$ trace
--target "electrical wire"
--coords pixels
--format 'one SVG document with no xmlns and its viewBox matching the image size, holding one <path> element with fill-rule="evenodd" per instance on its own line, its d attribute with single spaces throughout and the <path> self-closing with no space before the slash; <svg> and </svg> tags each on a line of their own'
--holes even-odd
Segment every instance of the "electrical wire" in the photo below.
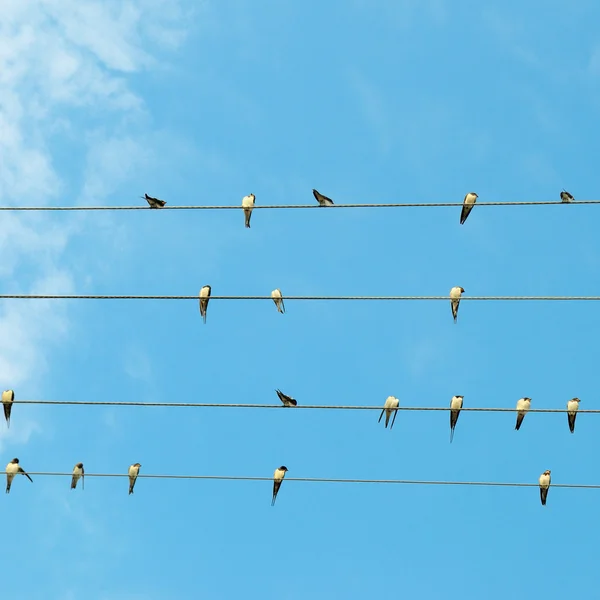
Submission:
<svg viewBox="0 0 600 600">
<path fill-rule="evenodd" d="M 199 300 L 199 296 L 195 295 L 71 295 L 27 294 L 0 294 L 0 299 L 21 299 L 80 300 Z M 410 301 L 450 301 L 449 296 L 283 296 L 284 301 Z M 461 302 L 468 301 L 600 301 L 600 296 L 461 296 Z M 266 300 L 273 301 L 272 296 L 214 296 L 210 295 L 209 300 Z"/>
<path fill-rule="evenodd" d="M 377 479 L 315 478 L 301 478 L 285 477 L 285 482 L 336 483 L 359 484 L 382 484 L 415 485 L 459 486 L 504 487 L 539 487 L 539 483 L 504 482 L 443 481 L 427 480 Z M 273 477 L 231 476 L 193 475 L 149 474 L 139 473 L 137 478 L 156 479 L 205 480 L 254 481 L 273 481 Z M 594 489 L 600 489 L 600 484 L 568 484 L 552 483 L 551 488 Z M 129 477 L 127 473 L 86 473 L 84 477 L 117 478 Z M 27 471 L 30 476 L 49 476 L 72 477 L 73 473 L 53 472 L 35 472 Z"/>
<path fill-rule="evenodd" d="M 295 410 L 299 409 L 320 410 L 372 410 L 379 411 L 384 410 L 384 406 L 321 405 L 300 405 L 293 407 L 286 407 L 281 404 L 272 405 L 260 404 L 247 404 L 235 403 L 231 404 L 215 403 L 193 403 L 122 401 L 85 401 L 53 400 L 14 400 L 13 404 L 67 405 L 84 406 L 119 406 L 152 407 L 206 408 L 238 408 L 261 409 L 282 409 Z M 496 408 L 486 407 L 462 407 L 460 411 L 473 412 L 516 412 L 517 408 L 500 407 Z M 451 407 L 400 407 L 390 410 L 405 411 L 450 411 Z M 526 413 L 567 413 L 567 409 L 555 409 L 547 408 L 535 409 L 531 408 Z M 600 409 L 579 409 L 576 414 L 585 413 L 596 414 L 600 413 Z"/>
<path fill-rule="evenodd" d="M 90 211 L 115 210 L 242 210 L 243 206 L 221 205 L 201 206 L 197 205 L 181 206 L 165 206 L 159 209 L 153 209 L 145 205 L 134 206 L 40 206 L 36 207 L 30 206 L 6 206 L 0 207 L 0 211 Z M 379 208 L 430 207 L 463 207 L 463 202 L 454 202 L 452 203 L 385 203 L 363 204 L 335 204 L 331 206 L 323 207 L 318 204 L 302 205 L 255 205 L 252 210 L 277 209 L 314 209 L 325 208 L 329 209 L 342 208 Z M 559 201 L 526 201 L 492 202 L 477 202 L 475 206 L 526 206 L 576 204 L 588 205 L 593 204 L 600 204 L 600 200 L 585 200 L 566 203 Z"/>
</svg>

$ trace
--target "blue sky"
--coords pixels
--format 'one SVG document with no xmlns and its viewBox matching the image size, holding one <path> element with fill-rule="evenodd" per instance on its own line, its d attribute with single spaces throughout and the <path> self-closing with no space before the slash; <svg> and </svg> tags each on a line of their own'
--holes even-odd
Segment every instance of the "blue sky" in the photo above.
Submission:
<svg viewBox="0 0 600 600">
<path fill-rule="evenodd" d="M 578 199 L 598 199 L 594 182 L 600 106 L 600 8 L 596 2 L 504 2 L 490 7 L 469 1 L 129 0 L 3 0 L 0 23 L 0 202 L 5 205 L 133 205 L 145 191 L 172 204 L 237 204 L 252 191 L 258 204 L 311 204 L 313 186 L 340 203 L 399 202 L 461 202 L 467 190 L 478 192 L 480 201 L 555 200 L 564 186 Z M 348 599 L 361 598 L 531 598 L 543 584 L 545 600 L 585 596 L 595 584 L 595 490 L 551 489 L 544 509 L 537 489 L 283 483 L 275 508 L 270 507 L 272 483 L 140 479 L 131 497 L 124 479 L 88 479 L 85 491 L 70 492 L 67 478 L 18 479 L 3 501 L 4 564 L 22 575 L 3 580 L 7 599 L 163 600 L 174 598 Z M 447 302 L 287 302 L 283 317 L 270 302 L 211 301 L 204 326 L 196 302 L 4 301 L 0 306 L 0 380 L 21 399 L 276 403 L 275 387 L 307 404 L 382 404 L 391 393 L 405 406 L 447 406 L 453 394 L 464 394 L 465 406 L 512 407 L 522 395 L 533 398 L 532 408 L 563 408 L 570 397 L 580 396 L 582 409 L 598 408 L 594 401 L 598 320 L 596 303 L 462 302 L 456 326 Z M 287 295 L 442 295 L 458 284 L 470 295 L 597 295 L 600 260 L 596 206 L 476 207 L 461 228 L 458 208 L 256 211 L 248 232 L 241 211 L 140 211 L 105 213 L 2 213 L 0 277 L 3 293 L 196 294 L 208 282 L 215 295 L 267 295 L 277 286 Z M 594 483 L 597 415 L 580 415 L 572 436 L 564 414 L 529 414 L 517 434 L 512 413 L 462 413 L 450 447 L 447 412 L 404 412 L 387 432 L 375 412 L 92 407 L 15 405 L 10 431 L 0 426 L 1 465 L 17 455 L 26 471 L 69 471 L 80 460 L 89 472 L 124 472 L 138 460 L 144 473 L 271 476 L 276 466 L 287 464 L 289 477 L 377 478 L 535 482 L 542 471 L 552 469 L 553 483 Z"/>
</svg>

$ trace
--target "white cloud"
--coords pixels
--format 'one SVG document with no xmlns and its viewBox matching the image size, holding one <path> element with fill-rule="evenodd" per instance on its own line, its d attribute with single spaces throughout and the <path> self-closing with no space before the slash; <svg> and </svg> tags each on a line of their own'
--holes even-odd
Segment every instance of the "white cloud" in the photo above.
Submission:
<svg viewBox="0 0 600 600">
<path fill-rule="evenodd" d="M 132 123 L 146 121 L 144 102 L 129 86 L 127 77 L 132 73 L 159 66 L 156 49 L 172 50 L 184 39 L 183 14 L 177 1 L 155 0 L 85 0 L 3 0 L 0 26 L 0 203 L 4 205 L 47 205 L 102 198 L 111 193 L 123 174 L 147 159 L 144 151 L 128 131 Z M 0 279 L 4 293 L 73 293 L 90 281 L 80 281 L 65 251 L 74 236 L 85 231 L 89 221 L 83 214 L 68 218 L 63 213 L 3 213 L 0 234 Z M 48 371 L 49 348 L 63 341 L 69 332 L 68 301 L 5 300 L 0 303 L 0 371 L 0 386 L 15 388 L 16 398 L 34 395 L 44 373 Z M 41 428 L 36 422 L 15 419 L 9 432 L 0 429 L 0 446 L 9 439 L 12 444 L 25 443 Z M 85 170 L 85 165 L 94 164 L 94 169 Z M 61 162 L 54 149 L 60 148 Z"/>
</svg>

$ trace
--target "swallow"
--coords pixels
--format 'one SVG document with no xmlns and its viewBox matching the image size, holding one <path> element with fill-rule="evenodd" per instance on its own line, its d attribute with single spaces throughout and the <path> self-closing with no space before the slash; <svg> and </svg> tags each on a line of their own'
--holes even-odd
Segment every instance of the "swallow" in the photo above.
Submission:
<svg viewBox="0 0 600 600">
<path fill-rule="evenodd" d="M 523 421 L 524 417 L 529 410 L 531 405 L 531 398 L 525 397 L 518 400 L 516 405 L 517 415 L 515 430 L 519 430 Z"/>
<path fill-rule="evenodd" d="M 10 492 L 11 485 L 15 475 L 18 474 L 23 474 L 32 482 L 31 478 L 22 468 L 19 464 L 19 458 L 14 458 L 6 467 L 7 484 L 6 489 L 6 493 Z"/>
<path fill-rule="evenodd" d="M 292 397 L 285 394 L 278 389 L 275 390 L 275 391 L 285 407 L 293 407 L 297 406 L 297 401 L 293 398 Z"/>
<path fill-rule="evenodd" d="M 207 309 L 209 300 L 211 293 L 211 285 L 206 285 L 201 288 L 199 295 L 199 301 L 200 313 L 203 319 L 204 324 L 206 324 L 207 313 Z"/>
<path fill-rule="evenodd" d="M 166 204 L 166 201 L 156 198 L 152 197 L 145 193 L 145 195 L 141 198 L 145 199 L 148 203 L 150 208 L 153 209 L 163 208 Z"/>
<path fill-rule="evenodd" d="M 399 400 L 393 396 L 389 396 L 386 400 L 382 411 L 378 420 L 378 424 L 382 418 L 384 413 L 386 414 L 385 425 L 387 429 L 391 414 L 394 414 L 390 428 L 390 430 L 392 429 L 397 415 L 397 409 L 399 405 Z"/>
<path fill-rule="evenodd" d="M 567 406 L 568 422 L 571 433 L 574 433 L 576 416 L 579 406 L 580 399 L 576 397 L 568 401 Z"/>
<path fill-rule="evenodd" d="M 573 196 L 570 193 L 563 189 L 563 190 L 560 194 L 561 201 L 564 203 L 569 203 L 574 201 L 575 200 Z"/>
<path fill-rule="evenodd" d="M 285 313 L 285 309 L 282 295 L 280 289 L 276 289 L 271 292 L 271 296 L 276 306 L 279 313 L 283 314 Z"/>
<path fill-rule="evenodd" d="M 313 189 L 312 192 L 315 198 L 321 207 L 322 206 L 330 206 L 334 205 L 334 202 L 328 197 L 321 194 L 315 189 Z"/>
<path fill-rule="evenodd" d="M 7 427 L 10 427 L 10 421 L 12 406 L 13 401 L 14 403 L 14 390 L 6 390 L 2 392 L 1 399 L 3 406 L 5 418 L 7 423 Z"/>
<path fill-rule="evenodd" d="M 281 466 L 275 470 L 274 475 L 274 480 L 272 502 L 271 506 L 274 506 L 279 489 L 284 478 L 285 474 L 288 470 L 286 466 Z"/>
<path fill-rule="evenodd" d="M 450 407 L 450 429 L 451 427 L 450 442 L 452 443 L 454 432 L 459 415 L 461 409 L 463 405 L 463 400 L 464 396 L 453 396 L 451 400 Z"/>
<path fill-rule="evenodd" d="M 463 201 L 463 205 L 461 213 L 460 222 L 461 225 L 464 224 L 473 208 L 478 196 L 476 193 L 471 192 L 467 193 Z"/>
<path fill-rule="evenodd" d="M 541 503 L 544 507 L 546 504 L 547 496 L 551 481 L 551 470 L 546 470 L 539 478 L 540 495 L 541 499 Z"/>
<path fill-rule="evenodd" d="M 255 202 L 255 195 L 251 193 L 251 194 L 243 197 L 242 201 L 242 205 L 244 213 L 245 219 L 245 227 L 250 229 L 250 221 L 252 212 Z"/>
<path fill-rule="evenodd" d="M 76 489 L 77 483 L 81 477 L 82 483 L 82 490 L 84 487 L 84 467 L 82 462 L 76 464 L 73 470 L 71 485 L 71 489 Z"/>
<path fill-rule="evenodd" d="M 457 323 L 457 318 L 458 310 L 462 293 L 466 292 L 463 287 L 456 286 L 450 289 L 450 293 L 451 305 L 452 314 L 454 319 L 454 323 Z"/>
<path fill-rule="evenodd" d="M 129 494 L 133 494 L 134 487 L 138 476 L 141 465 L 140 463 L 135 463 L 130 466 L 128 471 L 129 481 Z"/>
</svg>

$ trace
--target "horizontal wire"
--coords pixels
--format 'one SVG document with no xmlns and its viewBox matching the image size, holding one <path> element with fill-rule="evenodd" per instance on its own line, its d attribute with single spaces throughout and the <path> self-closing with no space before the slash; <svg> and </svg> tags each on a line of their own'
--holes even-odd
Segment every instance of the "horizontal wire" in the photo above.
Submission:
<svg viewBox="0 0 600 600">
<path fill-rule="evenodd" d="M 0 294 L 0 299 L 43 299 L 62 300 L 67 299 L 88 300 L 199 300 L 199 295 L 70 295 L 14 294 Z M 450 301 L 450 296 L 287 296 L 283 295 L 284 301 L 296 300 L 301 301 L 427 301 L 431 300 L 438 301 Z M 466 301 L 600 301 L 600 296 L 461 296 L 461 302 Z M 209 300 L 273 300 L 272 296 L 214 296 L 210 295 Z"/>
<path fill-rule="evenodd" d="M 72 401 L 38 400 L 13 400 L 14 404 L 68 405 L 96 406 L 122 406 L 200 408 L 222 408 L 281 409 L 286 408 L 290 409 L 353 410 L 372 410 L 379 411 L 384 410 L 384 406 L 320 405 L 300 405 L 293 407 L 286 407 L 281 404 L 272 405 L 254 404 L 192 403 L 176 403 L 129 401 Z M 516 408 L 463 407 L 460 411 L 487 412 L 517 412 Z M 389 410 L 406 411 L 450 411 L 451 407 L 400 407 Z M 529 409 L 527 413 L 566 413 L 568 409 Z M 600 413 L 600 409 L 579 409 L 577 413 L 588 413 L 595 414 Z"/>
<path fill-rule="evenodd" d="M 361 484 L 388 484 L 411 485 L 435 485 L 458 486 L 483 486 L 506 487 L 539 487 L 539 483 L 499 482 L 444 481 L 385 479 L 353 479 L 331 478 L 301 478 L 285 477 L 285 482 L 338 483 Z M 195 475 L 185 475 L 143 474 L 139 473 L 138 478 L 157 479 L 218 480 L 245 481 L 273 481 L 273 477 L 229 476 Z M 554 484 L 550 487 L 563 488 L 592 489 L 600 489 L 600 484 Z M 128 473 L 85 473 L 85 477 L 118 478 L 129 477 Z M 49 476 L 72 477 L 74 473 L 52 472 L 27 472 L 31 475 L 40 476 Z"/>
<path fill-rule="evenodd" d="M 243 206 L 221 205 L 201 206 L 197 205 L 183 206 L 165 206 L 159 209 L 153 209 L 145 205 L 134 206 L 64 206 L 60 207 L 52 206 L 6 206 L 0 207 L 0 211 L 89 211 L 112 210 L 233 210 L 242 210 Z M 342 208 L 392 208 L 415 207 L 463 207 L 463 202 L 454 202 L 452 203 L 386 203 L 364 204 L 336 204 L 325 207 L 329 209 Z M 566 203 L 559 201 L 527 201 L 493 202 L 477 202 L 475 206 L 526 206 L 549 205 L 578 204 L 586 205 L 593 204 L 600 204 L 600 200 L 585 200 Z M 271 209 L 314 209 L 325 208 L 318 204 L 308 205 L 255 205 L 252 210 Z"/>
</svg>

